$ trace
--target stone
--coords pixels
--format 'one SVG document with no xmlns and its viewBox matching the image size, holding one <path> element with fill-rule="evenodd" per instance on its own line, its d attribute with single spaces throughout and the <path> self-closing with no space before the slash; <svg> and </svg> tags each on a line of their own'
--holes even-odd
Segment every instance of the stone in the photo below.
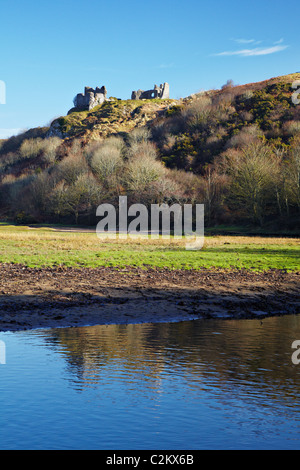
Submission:
<svg viewBox="0 0 300 470">
<path fill-rule="evenodd" d="M 90 110 L 106 101 L 107 92 L 105 86 L 100 87 L 102 88 L 97 87 L 94 89 L 90 87 L 85 87 L 84 94 L 77 94 L 73 101 L 75 107 L 84 110 Z"/>
<path fill-rule="evenodd" d="M 144 91 L 140 89 L 136 91 L 133 91 L 131 97 L 132 100 L 147 99 L 153 99 L 157 98 L 162 99 L 169 99 L 169 85 L 166 81 L 165 83 L 160 85 L 161 86 L 154 85 L 154 88 L 151 90 Z"/>
</svg>

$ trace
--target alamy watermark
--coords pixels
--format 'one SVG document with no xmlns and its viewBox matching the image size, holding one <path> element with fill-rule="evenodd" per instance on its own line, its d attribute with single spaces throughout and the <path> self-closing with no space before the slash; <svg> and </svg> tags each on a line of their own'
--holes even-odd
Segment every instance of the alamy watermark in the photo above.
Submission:
<svg viewBox="0 0 300 470">
<path fill-rule="evenodd" d="M 4 81 L 2 80 L 0 80 L 0 104 L 1 104 L 5 105 L 6 103 L 6 85 Z"/>
<path fill-rule="evenodd" d="M 296 105 L 300 104 L 300 98 L 299 100 L 300 90 L 300 80 L 295 80 L 292 85 L 292 89 L 294 89 L 295 90 L 293 94 L 292 95 L 292 101 L 294 105 Z"/>
<path fill-rule="evenodd" d="M 0 340 L 0 364 L 6 364 L 6 345 L 4 341 Z"/>
<path fill-rule="evenodd" d="M 119 205 L 117 209 L 111 204 L 102 204 L 98 206 L 96 213 L 96 217 L 102 217 L 96 228 L 96 233 L 99 238 L 103 238 L 103 234 L 107 233 L 113 238 L 133 238 L 139 235 L 144 235 L 156 240 L 161 236 L 166 239 L 172 239 L 176 240 L 184 238 L 186 250 L 201 250 L 204 244 L 204 204 L 198 204 L 194 205 L 190 204 L 174 204 L 170 206 L 166 204 L 151 204 L 150 214 L 147 207 L 143 204 L 133 204 L 128 207 L 127 196 L 119 196 Z"/>
<path fill-rule="evenodd" d="M 295 365 L 299 365 L 300 363 L 300 340 L 295 340 L 292 344 L 291 348 L 294 349 L 296 349 L 292 355 L 291 358 L 293 364 Z"/>
</svg>

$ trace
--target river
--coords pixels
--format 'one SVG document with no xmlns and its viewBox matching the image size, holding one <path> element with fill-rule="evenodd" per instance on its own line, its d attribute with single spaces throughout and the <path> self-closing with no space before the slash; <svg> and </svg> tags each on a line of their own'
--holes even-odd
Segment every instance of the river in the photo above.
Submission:
<svg viewBox="0 0 300 470">
<path fill-rule="evenodd" d="M 88 327 L 44 329 L 0 333 L 1 344 L 5 351 L 5 364 L 0 364 L 1 425 L 0 430 L 0 449 L 116 449 L 120 450 L 157 449 L 300 449 L 300 366 L 292 363 L 292 343 L 300 338 L 300 316 L 286 316 L 261 320 L 201 320 L 170 323 L 92 326 Z"/>
</svg>

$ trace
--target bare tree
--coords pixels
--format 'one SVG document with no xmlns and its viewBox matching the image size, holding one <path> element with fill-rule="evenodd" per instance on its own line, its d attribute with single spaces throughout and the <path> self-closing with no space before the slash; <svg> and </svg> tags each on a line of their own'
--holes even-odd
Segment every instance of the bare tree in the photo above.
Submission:
<svg viewBox="0 0 300 470">
<path fill-rule="evenodd" d="M 63 195 L 63 200 L 66 213 L 70 213 L 74 215 L 75 223 L 78 224 L 78 219 L 80 214 L 83 213 L 86 215 L 89 214 L 93 206 L 99 201 L 100 197 L 100 188 L 97 184 L 95 180 L 91 175 L 85 174 L 80 174 L 77 178 L 71 185 L 66 188 Z M 61 191 L 60 187 L 57 189 Z"/>
<path fill-rule="evenodd" d="M 81 154 L 73 155 L 71 154 L 65 158 L 56 166 L 54 171 L 55 177 L 59 180 L 64 179 L 69 185 L 73 183 L 77 180 L 80 175 L 88 173 L 89 169 L 85 158 Z"/>
<path fill-rule="evenodd" d="M 124 173 L 123 177 L 124 185 L 128 190 L 138 192 L 145 191 L 153 182 L 157 180 L 165 174 L 165 169 L 162 163 L 148 156 L 144 156 L 143 158 L 136 157 L 129 160 Z"/>
<path fill-rule="evenodd" d="M 244 212 L 256 223 L 262 224 L 264 218 L 266 206 L 268 202 L 274 203 L 276 197 L 275 182 L 278 175 L 278 163 L 270 147 L 262 143 L 256 143 L 250 145 L 241 151 L 235 153 L 235 158 L 229 158 L 225 155 L 225 163 L 226 173 L 230 176 L 231 180 L 229 191 L 231 198 L 233 204 L 243 208 Z"/>
<path fill-rule="evenodd" d="M 120 149 L 116 146 L 112 145 L 108 143 L 105 143 L 94 151 L 91 156 L 90 160 L 90 164 L 93 172 L 101 182 L 108 185 L 111 184 L 116 183 L 118 173 L 123 164 L 123 160 Z"/>
<path fill-rule="evenodd" d="M 296 205 L 300 210 L 300 138 L 296 138 L 293 142 L 292 147 L 288 155 L 287 161 L 284 169 L 284 173 L 288 182 L 287 187 L 287 197 L 291 205 Z"/>
</svg>

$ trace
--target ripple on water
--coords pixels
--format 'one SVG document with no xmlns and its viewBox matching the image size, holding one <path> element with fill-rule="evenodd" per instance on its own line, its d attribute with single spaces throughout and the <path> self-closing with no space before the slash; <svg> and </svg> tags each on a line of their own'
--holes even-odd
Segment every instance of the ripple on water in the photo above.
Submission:
<svg viewBox="0 0 300 470">
<path fill-rule="evenodd" d="M 0 339 L 5 342 L 7 363 L 0 366 L 2 411 L 2 426 L 0 430 L 1 449 L 130 449 L 299 448 L 299 416 L 300 368 L 291 363 L 291 343 L 300 337 L 300 322 L 298 316 L 265 319 L 263 323 L 253 320 L 202 320 L 166 324 L 116 325 L 38 330 L 0 334 Z"/>
</svg>

